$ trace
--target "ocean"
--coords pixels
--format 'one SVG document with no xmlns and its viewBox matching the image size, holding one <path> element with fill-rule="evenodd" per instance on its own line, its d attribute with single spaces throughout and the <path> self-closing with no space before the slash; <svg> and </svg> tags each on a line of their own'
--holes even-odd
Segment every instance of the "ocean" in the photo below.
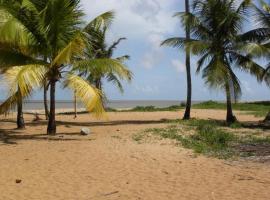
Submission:
<svg viewBox="0 0 270 200">
<path fill-rule="evenodd" d="M 116 109 L 126 109 L 133 108 L 137 106 L 153 106 L 161 108 L 168 107 L 174 105 L 179 105 L 184 101 L 176 100 L 110 100 L 106 105 L 106 107 L 108 107 Z M 44 108 L 43 101 L 41 100 L 28 100 L 30 101 L 25 101 L 23 107 L 24 111 L 33 110 L 43 110 Z M 74 105 L 73 101 L 65 100 L 58 101 L 60 100 L 56 101 L 56 109 L 71 109 L 75 106 Z M 83 109 L 84 107 L 82 103 L 78 102 L 77 104 L 77 108 L 79 109 Z M 198 102 L 193 102 L 196 103 Z"/>
</svg>

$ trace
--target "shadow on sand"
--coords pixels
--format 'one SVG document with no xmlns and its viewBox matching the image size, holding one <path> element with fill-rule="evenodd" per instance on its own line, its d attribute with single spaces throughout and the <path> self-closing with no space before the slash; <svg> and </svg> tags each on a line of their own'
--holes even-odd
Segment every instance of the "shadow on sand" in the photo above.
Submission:
<svg viewBox="0 0 270 200">
<path fill-rule="evenodd" d="M 80 136 L 80 132 L 72 132 L 60 133 L 59 135 L 53 136 L 49 136 L 45 134 L 29 134 L 25 133 L 25 130 L 9 129 L 1 129 L 0 127 L 0 142 L 11 145 L 13 144 L 17 144 L 17 141 L 22 140 L 35 140 L 40 141 L 45 140 L 50 141 L 76 141 L 85 140 L 82 135 L 82 139 L 78 138 L 66 138 L 63 136 Z M 73 127 L 102 127 L 107 126 L 130 125 L 136 125 L 155 124 L 159 124 L 168 122 L 167 120 L 163 119 L 161 120 L 125 120 L 113 121 L 91 122 L 75 122 L 61 121 L 57 121 L 57 125 L 60 126 L 65 126 L 66 128 Z M 28 128 L 42 126 L 46 126 L 48 121 L 42 120 L 41 121 L 37 121 L 27 122 L 26 125 Z M 16 120 L 4 119 L 0 122 L 3 123 L 10 123 L 14 124 L 15 127 L 16 125 Z"/>
<path fill-rule="evenodd" d="M 43 141 L 41 140 L 50 141 L 75 141 L 86 140 L 82 136 L 81 140 L 79 137 L 74 138 L 70 137 L 64 137 L 67 136 L 78 136 L 81 134 L 78 132 L 69 132 L 61 133 L 55 136 L 49 136 L 45 134 L 28 134 L 21 130 L 13 129 L 0 129 L 0 141 L 4 144 L 12 145 L 13 144 L 17 144 L 17 141 L 24 140 L 32 140 Z M 90 122 L 79 122 L 61 121 L 57 121 L 57 126 L 65 126 L 66 128 L 75 127 L 99 127 L 108 126 L 131 125 L 141 125 L 158 124 L 162 124 L 181 121 L 177 120 L 161 119 L 159 120 L 124 120 L 112 121 Z M 244 128 L 253 129 L 257 129 L 270 130 L 270 125 L 259 122 L 246 122 L 240 124 Z M 27 122 L 27 127 L 31 127 L 46 126 L 48 121 L 43 120 L 37 121 Z M 0 123 L 12 123 L 16 127 L 16 120 L 4 119 Z M 220 126 L 225 126 L 225 121 L 221 120 L 215 120 Z"/>
</svg>

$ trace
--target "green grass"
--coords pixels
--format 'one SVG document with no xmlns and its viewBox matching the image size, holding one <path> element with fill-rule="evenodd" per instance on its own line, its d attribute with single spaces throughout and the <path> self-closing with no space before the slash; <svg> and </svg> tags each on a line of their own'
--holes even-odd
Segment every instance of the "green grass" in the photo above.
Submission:
<svg viewBox="0 0 270 200">
<path fill-rule="evenodd" d="M 206 155 L 213 156 L 219 158 L 229 158 L 234 154 L 232 149 L 230 148 L 230 144 L 234 141 L 236 137 L 232 134 L 220 129 L 215 126 L 207 125 L 201 125 L 196 128 L 196 133 L 192 135 L 184 136 L 181 130 L 175 126 L 170 126 L 167 128 L 161 128 L 149 129 L 144 132 L 148 134 L 150 133 L 156 136 L 167 139 L 171 139 L 176 141 L 184 147 L 186 148 L 193 149 L 195 153 L 200 153 Z M 140 139 L 143 140 L 143 135 L 140 133 Z"/>
<path fill-rule="evenodd" d="M 136 141 L 140 143 L 144 141 L 149 135 L 157 136 L 164 139 L 170 139 L 176 141 L 180 145 L 186 148 L 191 149 L 196 153 L 214 157 L 222 159 L 226 159 L 234 157 L 246 157 L 253 156 L 270 155 L 270 137 L 254 136 L 247 136 L 243 136 L 236 135 L 232 132 L 227 129 L 225 129 L 222 123 L 218 121 L 210 120 L 193 120 L 189 121 L 181 121 L 181 124 L 177 123 L 178 124 L 173 123 L 166 128 L 158 128 L 148 129 L 143 132 L 134 135 L 133 138 Z M 188 135 L 184 133 L 186 127 L 193 131 Z M 242 126 L 239 124 L 234 124 L 233 127 L 228 128 L 234 129 Z"/>
<path fill-rule="evenodd" d="M 252 114 L 258 117 L 262 117 L 267 115 L 268 111 L 270 111 L 270 102 L 264 101 L 266 102 L 259 102 L 241 103 L 237 103 L 233 104 L 233 109 L 235 110 L 244 111 L 248 111 L 249 114 Z M 213 101 L 208 101 L 202 103 L 193 105 L 193 108 L 198 109 L 220 109 L 224 110 L 226 109 L 226 105 L 227 104 Z"/>
<path fill-rule="evenodd" d="M 130 111 L 133 112 L 151 112 L 166 111 L 177 111 L 183 109 L 184 107 L 180 105 L 174 105 L 172 106 L 171 106 L 163 108 L 158 108 L 154 106 L 148 106 L 142 107 L 144 106 L 138 106 L 130 110 L 126 110 L 130 112 Z"/>
<path fill-rule="evenodd" d="M 182 120 L 178 119 L 176 120 L 166 120 L 167 123 L 175 123 L 190 127 L 192 128 L 204 125 L 209 125 L 213 126 L 226 127 L 234 129 L 243 128 L 242 124 L 240 122 L 236 122 L 232 124 L 229 124 L 225 122 L 227 121 L 217 120 L 210 120 L 200 119 Z"/>
</svg>

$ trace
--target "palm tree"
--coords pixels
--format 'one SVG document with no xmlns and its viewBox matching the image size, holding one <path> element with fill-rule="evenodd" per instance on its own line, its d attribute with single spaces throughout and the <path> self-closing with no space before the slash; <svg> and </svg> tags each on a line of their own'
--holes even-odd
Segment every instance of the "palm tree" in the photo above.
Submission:
<svg viewBox="0 0 270 200">
<path fill-rule="evenodd" d="M 104 99 L 105 95 L 103 91 L 103 78 L 110 82 L 116 85 L 121 92 L 123 92 L 123 87 L 121 83 L 121 80 L 131 81 L 132 76 L 132 72 L 124 64 L 125 60 L 129 59 L 129 55 L 126 55 L 113 59 L 116 63 L 122 63 L 122 65 L 116 65 L 112 64 L 99 66 L 89 67 L 87 63 L 94 59 L 111 59 L 115 50 L 122 40 L 124 40 L 127 38 L 120 38 L 111 45 L 107 45 L 106 40 L 107 33 L 110 26 L 114 18 L 114 12 L 110 11 L 98 17 L 91 22 L 84 30 L 89 36 L 87 42 L 91 45 L 88 45 L 84 52 L 84 56 L 82 60 L 74 63 L 75 69 L 78 69 L 79 73 L 85 76 L 88 81 L 94 85 L 102 92 Z M 100 20 L 101 17 L 108 19 L 105 21 Z"/>
<path fill-rule="evenodd" d="M 43 87 L 44 80 L 47 79 L 50 85 L 50 109 L 47 133 L 51 135 L 56 134 L 55 107 L 55 94 L 57 82 L 63 79 L 64 86 L 76 91 L 77 95 L 85 105 L 88 111 L 94 111 L 99 118 L 104 111 L 101 101 L 101 95 L 99 91 L 88 82 L 74 72 L 72 65 L 75 59 L 82 56 L 85 48 L 87 35 L 83 32 L 81 28 L 83 24 L 82 19 L 83 13 L 80 9 L 79 0 L 26 0 L 22 2 L 19 0 L 14 0 L 13 4 L 6 0 L 2 0 L 0 3 L 1 8 L 11 16 L 13 22 L 12 29 L 3 28 L 2 31 L 11 33 L 11 35 L 6 35 L 7 39 L 6 43 L 10 44 L 17 40 L 27 40 L 25 45 L 20 44 L 16 50 L 25 56 L 29 59 L 26 65 L 15 66 L 8 70 L 7 77 L 9 79 L 10 93 L 9 97 L 6 102 L 0 106 L 0 111 L 5 112 L 11 108 L 17 100 L 17 96 L 14 87 L 15 83 L 19 86 L 22 98 L 25 98 L 31 95 L 35 88 Z M 121 63 L 110 59 L 94 59 L 87 63 L 88 67 L 107 65 L 121 65 Z M 40 59 L 42 57 L 47 57 L 47 63 Z M 18 35 L 18 31 L 24 33 Z M 12 34 L 17 36 L 12 37 Z M 1 40 L 5 37 L 0 37 Z"/>
<path fill-rule="evenodd" d="M 86 49 L 85 56 L 87 59 L 93 59 L 112 58 L 115 50 L 122 40 L 126 40 L 126 38 L 120 38 L 111 45 L 107 45 L 106 40 L 107 33 L 113 21 L 114 17 L 114 12 L 108 12 L 103 14 L 111 17 L 107 22 L 101 23 L 98 22 L 98 18 L 91 23 L 84 31 L 90 35 L 88 43 L 89 42 L 95 50 Z M 123 88 L 121 82 L 122 78 L 123 79 L 130 81 L 132 77 L 131 71 L 124 65 L 119 68 L 114 68 L 116 67 L 112 65 L 107 67 L 95 68 L 91 69 L 87 79 L 92 83 L 101 91 L 103 91 L 103 80 L 105 77 L 107 81 L 112 82 L 116 85 L 121 92 L 123 92 Z M 131 57 L 127 56 L 129 55 L 126 55 L 119 57 L 115 59 L 123 62 Z"/>
<path fill-rule="evenodd" d="M 190 114 L 191 112 L 192 91 L 192 84 L 191 73 L 190 50 L 188 49 L 186 49 L 186 67 L 187 85 L 187 96 L 185 112 L 183 118 L 183 120 L 189 120 L 191 116 Z M 187 24 L 185 24 L 186 34 L 186 39 L 189 40 L 190 38 L 190 26 L 187 22 Z M 185 13 L 188 14 L 190 13 L 190 5 L 189 0 L 185 0 Z M 164 42 L 160 45 L 168 45 L 168 43 Z M 177 13 L 173 16 L 179 16 L 179 13 Z M 174 38 L 169 39 L 170 40 Z"/>
<path fill-rule="evenodd" d="M 247 18 L 248 9 L 251 5 L 250 0 L 244 0 L 238 5 L 234 0 L 195 0 L 193 4 L 193 13 L 179 13 L 177 14 L 185 25 L 189 25 L 193 39 L 183 38 L 172 38 L 165 41 L 162 43 L 164 44 L 178 48 L 185 48 L 192 51 L 193 54 L 199 56 L 199 59 L 197 65 L 197 72 L 202 71 L 202 75 L 206 83 L 212 88 L 221 89 L 225 91 L 227 102 L 227 112 L 226 121 L 231 124 L 237 120 L 233 113 L 232 108 L 232 96 L 236 100 L 241 94 L 241 88 L 240 81 L 235 74 L 234 69 L 239 69 L 248 72 L 253 75 L 257 76 L 259 81 L 263 68 L 252 60 L 250 56 L 244 51 L 247 45 L 243 40 L 241 33 L 246 16 Z"/>
<path fill-rule="evenodd" d="M 258 28 L 255 29 L 247 32 L 248 33 L 243 34 L 243 40 L 248 43 L 247 49 L 249 54 L 253 55 L 253 57 L 259 58 L 263 57 L 267 59 L 270 59 L 270 5 L 263 1 L 260 1 L 262 6 L 258 7 L 255 5 L 253 5 L 254 15 L 255 20 L 257 23 Z M 266 68 L 265 72 L 263 73 L 262 78 L 261 80 L 266 82 L 267 85 L 270 86 L 270 63 L 269 63 Z M 264 120 L 266 122 L 270 122 L 270 110 Z"/>
<path fill-rule="evenodd" d="M 187 84 L 187 97 L 185 113 L 183 119 L 185 120 L 189 120 L 190 118 L 191 107 L 192 91 L 192 87 L 191 72 L 190 55 L 190 50 L 186 49 L 186 66 Z M 185 10 L 187 14 L 190 13 L 190 7 L 189 0 L 185 0 Z M 186 27 L 186 37 L 189 41 L 190 37 L 190 31 L 189 24 L 187 24 Z"/>
</svg>

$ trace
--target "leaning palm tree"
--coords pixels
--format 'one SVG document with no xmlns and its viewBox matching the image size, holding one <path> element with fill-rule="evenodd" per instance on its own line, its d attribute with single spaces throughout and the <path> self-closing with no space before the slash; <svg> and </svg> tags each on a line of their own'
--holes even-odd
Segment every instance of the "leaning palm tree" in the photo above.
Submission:
<svg viewBox="0 0 270 200">
<path fill-rule="evenodd" d="M 251 2 L 250 0 L 245 0 L 239 3 L 232 0 L 194 0 L 193 5 L 193 12 L 188 14 L 184 13 L 179 13 L 177 14 L 185 25 L 189 25 L 193 39 L 183 38 L 172 38 L 163 42 L 163 44 L 179 48 L 185 48 L 192 51 L 193 54 L 200 57 L 197 64 L 197 72 L 202 71 L 202 75 L 206 83 L 212 88 L 220 89 L 225 92 L 227 101 L 227 112 L 226 121 L 231 124 L 237 120 L 233 113 L 232 108 L 232 98 L 237 99 L 241 94 L 241 88 L 240 81 L 235 74 L 234 69 L 239 69 L 250 73 L 259 79 L 263 71 L 263 68 L 252 60 L 250 56 L 244 51 L 246 43 L 242 42 L 241 33 Z"/>
<path fill-rule="evenodd" d="M 13 85 L 17 84 L 20 89 L 22 98 L 29 97 L 35 88 L 43 87 L 44 80 L 47 79 L 50 85 L 50 109 L 47 133 L 52 135 L 56 134 L 55 107 L 55 99 L 56 85 L 61 79 L 64 86 L 76 91 L 77 95 L 85 105 L 88 111 L 94 111 L 97 116 L 101 116 L 104 111 L 101 101 L 101 93 L 87 81 L 74 72 L 71 67 L 75 58 L 81 57 L 86 46 L 86 36 L 81 28 L 83 24 L 82 19 L 83 13 L 80 9 L 79 0 L 37 0 L 33 1 L 29 0 L 22 1 L 18 0 L 14 0 L 13 4 L 6 0 L 0 1 L 0 7 L 11 16 L 14 22 L 11 29 L 2 29 L 7 32 L 15 33 L 19 30 L 25 34 L 20 34 L 13 38 L 7 34 L 7 39 L 6 43 L 11 44 L 16 39 L 21 40 L 22 35 L 26 37 L 26 45 L 21 45 L 15 50 L 29 58 L 26 65 L 14 66 L 9 69 L 9 75 L 7 79 L 9 79 L 10 91 L 9 97 L 6 102 L 0 106 L 0 111 L 4 112 L 10 109 L 16 102 L 17 98 L 16 92 Z M 108 64 L 119 65 L 122 63 L 109 59 L 94 59 L 88 62 L 88 67 L 98 66 Z M 46 61 L 39 58 L 47 57 Z M 21 14 L 25 12 L 25 16 Z"/>
</svg>

